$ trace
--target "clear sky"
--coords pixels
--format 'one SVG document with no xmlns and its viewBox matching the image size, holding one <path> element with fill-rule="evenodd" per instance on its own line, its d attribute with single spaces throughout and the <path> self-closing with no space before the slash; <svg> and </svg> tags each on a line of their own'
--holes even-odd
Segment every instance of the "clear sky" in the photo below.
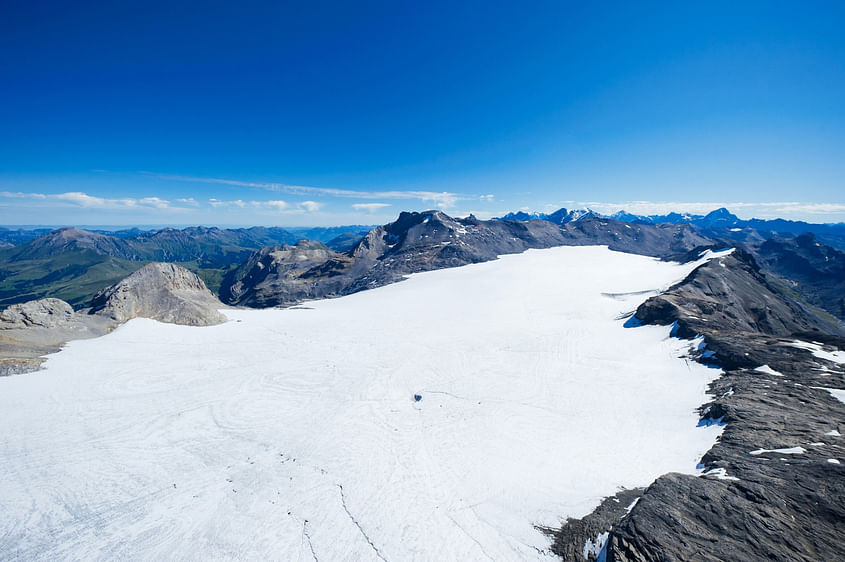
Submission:
<svg viewBox="0 0 845 562">
<path fill-rule="evenodd" d="M 493 216 L 521 208 L 540 211 L 587 205 L 601 211 L 706 211 L 724 204 L 743 218 L 780 216 L 824 222 L 845 220 L 845 2 L 815 2 L 457 2 L 63 2 L 6 2 L 0 18 L 0 224 L 249 224 L 316 225 L 387 222 L 403 210 L 438 208 L 457 215 Z"/>
</svg>

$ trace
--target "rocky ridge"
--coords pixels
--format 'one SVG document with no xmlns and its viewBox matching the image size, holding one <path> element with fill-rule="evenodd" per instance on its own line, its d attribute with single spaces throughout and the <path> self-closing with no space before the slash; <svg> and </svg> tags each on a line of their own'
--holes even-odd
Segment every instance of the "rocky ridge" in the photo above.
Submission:
<svg viewBox="0 0 845 562">
<path fill-rule="evenodd" d="M 845 406 L 829 389 L 845 389 L 845 355 L 834 351 L 845 348 L 842 325 L 820 315 L 768 283 L 751 254 L 739 250 L 697 268 L 681 283 L 642 304 L 627 325 L 634 327 L 639 324 L 675 324 L 675 336 L 692 339 L 698 360 L 724 369 L 724 374 L 709 386 L 713 400 L 700 408 L 701 425 L 721 424 L 725 427 L 717 444 L 701 458 L 701 477 L 667 473 L 644 490 L 632 490 L 608 499 L 592 514 L 580 520 L 569 520 L 561 529 L 553 531 L 555 552 L 567 560 L 596 560 L 598 551 L 587 553 L 583 546 L 602 537 L 606 541 L 601 554 L 607 562 L 697 560 L 832 560 L 845 558 L 845 546 L 841 539 L 845 521 L 845 448 Z M 640 497 L 628 511 L 620 511 L 619 504 L 629 502 L 633 494 Z"/>
<path fill-rule="evenodd" d="M 255 307 L 286 306 L 308 299 L 340 296 L 400 281 L 408 274 L 493 260 L 500 255 L 564 245 L 608 245 L 611 249 L 660 257 L 683 254 L 696 246 L 712 242 L 695 233 L 686 225 L 628 225 L 612 220 L 587 217 L 560 226 L 547 220 L 515 221 L 481 221 L 472 216 L 462 219 L 453 218 L 438 210 L 418 213 L 402 212 L 396 221 L 373 229 L 349 251 L 340 253 L 309 243 L 265 248 L 253 254 L 244 265 L 231 272 L 223 282 L 220 296 L 226 303 Z"/>
</svg>

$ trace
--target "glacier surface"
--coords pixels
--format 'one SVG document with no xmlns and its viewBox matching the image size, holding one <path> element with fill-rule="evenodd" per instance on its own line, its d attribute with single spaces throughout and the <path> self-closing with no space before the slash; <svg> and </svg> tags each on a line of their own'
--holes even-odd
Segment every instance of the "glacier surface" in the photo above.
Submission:
<svg viewBox="0 0 845 562">
<path fill-rule="evenodd" d="M 624 317 L 650 293 L 683 278 L 697 263 L 679 265 L 596 247 L 563 247 L 505 256 L 492 262 L 413 275 L 399 284 L 285 310 L 226 310 L 227 324 L 203 328 L 176 326 L 136 318 L 103 338 L 72 342 L 48 360 L 44 372 L 0 379 L 0 417 L 3 426 L 0 487 L 0 559 L 55 559 L 487 560 L 551 559 L 549 539 L 534 526 L 557 526 L 568 516 L 582 517 L 620 487 L 645 486 L 667 471 L 696 474 L 696 464 L 721 431 L 720 426 L 698 427 L 697 407 L 708 400 L 705 386 L 720 373 L 686 359 L 689 343 L 669 337 L 670 327 L 623 328 Z"/>
</svg>

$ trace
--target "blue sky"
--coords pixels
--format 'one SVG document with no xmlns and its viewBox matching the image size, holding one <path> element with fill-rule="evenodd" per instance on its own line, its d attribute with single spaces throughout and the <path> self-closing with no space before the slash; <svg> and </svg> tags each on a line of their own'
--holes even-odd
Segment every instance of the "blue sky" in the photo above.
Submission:
<svg viewBox="0 0 845 562">
<path fill-rule="evenodd" d="M 816 222 L 845 221 L 845 4 L 778 2 L 626 3 L 360 2 L 59 3 L 35 1 L 5 7 L 0 28 L 0 224 L 250 224 L 317 225 L 387 222 L 402 210 L 439 208 L 456 215 L 496 216 L 510 210 L 589 206 L 606 213 L 623 207 L 636 212 L 705 211 L 725 204 L 740 216 L 800 218 Z"/>
</svg>

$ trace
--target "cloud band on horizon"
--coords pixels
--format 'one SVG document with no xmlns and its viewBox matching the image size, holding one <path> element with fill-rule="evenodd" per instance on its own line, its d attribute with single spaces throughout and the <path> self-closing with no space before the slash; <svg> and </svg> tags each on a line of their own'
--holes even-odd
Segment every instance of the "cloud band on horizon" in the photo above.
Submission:
<svg viewBox="0 0 845 562">
<path fill-rule="evenodd" d="M 195 183 L 206 183 L 255 188 L 278 192 L 283 192 L 300 195 L 308 194 L 347 198 L 372 199 L 396 199 L 430 201 L 439 207 L 452 209 L 459 200 L 474 199 L 474 198 L 451 192 L 439 192 L 419 190 L 413 190 L 405 191 L 399 190 L 377 191 L 355 190 L 294 185 L 272 182 L 256 182 L 215 178 L 161 174 L 150 172 L 140 172 L 164 180 Z"/>
</svg>

